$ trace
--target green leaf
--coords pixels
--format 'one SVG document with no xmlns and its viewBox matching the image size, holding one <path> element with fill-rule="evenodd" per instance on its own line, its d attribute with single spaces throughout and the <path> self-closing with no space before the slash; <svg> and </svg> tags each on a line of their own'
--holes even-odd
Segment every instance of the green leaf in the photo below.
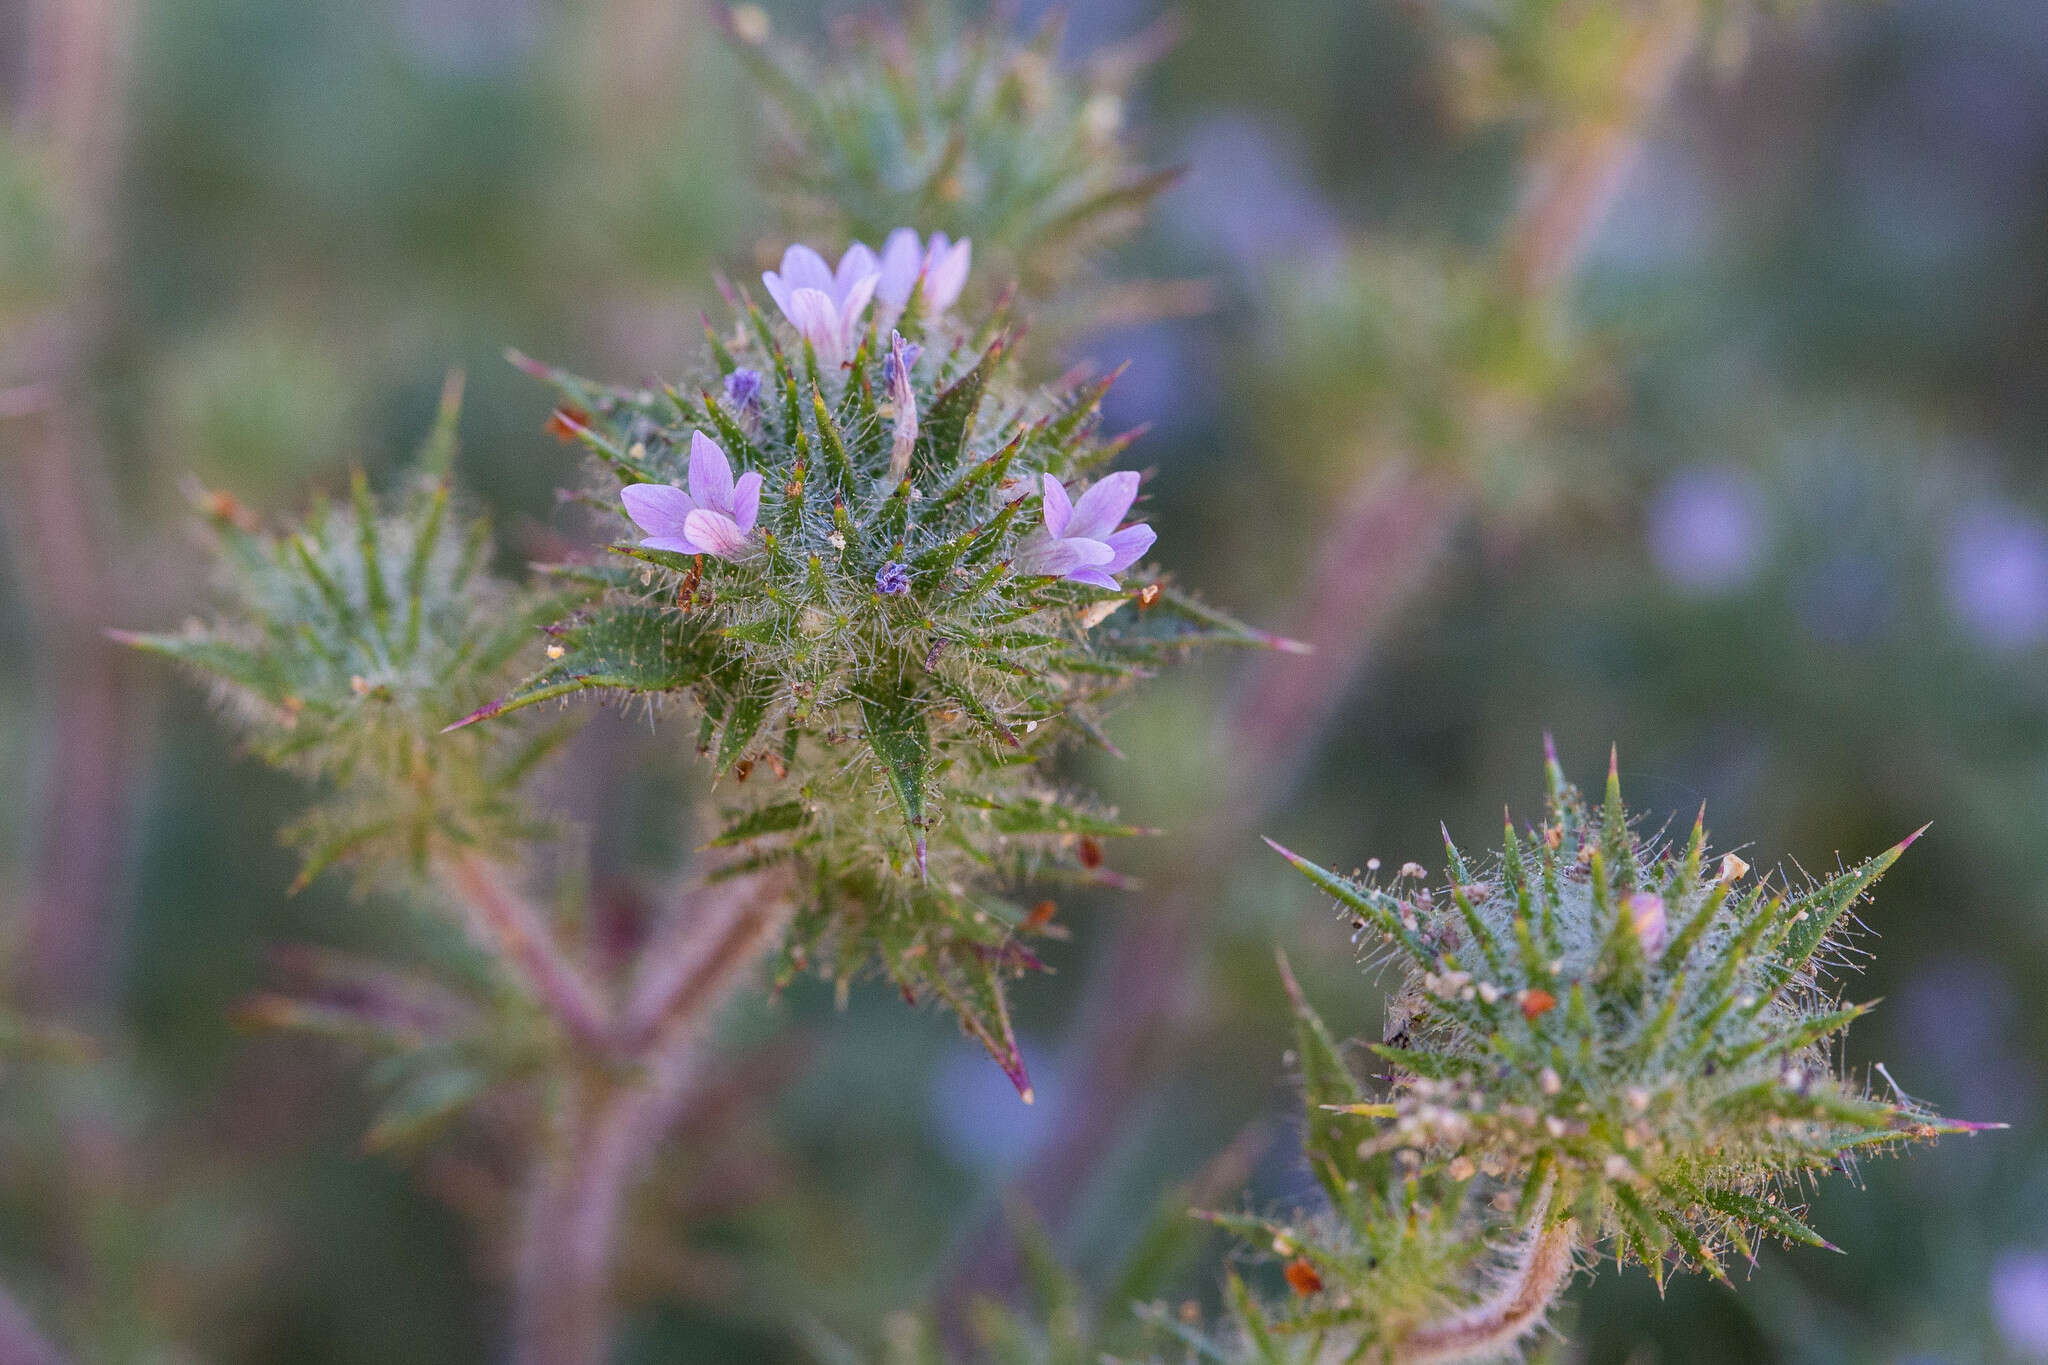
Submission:
<svg viewBox="0 0 2048 1365">
<path fill-rule="evenodd" d="M 734 698 L 728 711 L 721 735 L 716 768 L 721 773 L 730 770 L 743 755 L 758 733 L 769 709 L 771 697 L 764 691 L 742 693 Z"/>
<path fill-rule="evenodd" d="M 202 634 L 172 635 L 108 631 L 109 638 L 132 647 L 163 656 L 272 703 L 282 703 L 289 694 L 289 685 L 270 656 Z"/>
<path fill-rule="evenodd" d="M 712 847 L 732 846 L 751 839 L 794 831 L 802 827 L 806 817 L 805 807 L 799 802 L 791 801 L 760 807 L 741 813 L 730 821 L 710 843 Z"/>
<path fill-rule="evenodd" d="M 1756 1226 L 1785 1239 L 1837 1252 L 1842 1250 L 1784 1209 L 1747 1194 L 1731 1190 L 1695 1189 L 1693 1193 L 1701 1204 L 1740 1222 Z"/>
<path fill-rule="evenodd" d="M 888 680 L 884 690 L 862 695 L 861 706 L 870 748 L 881 765 L 888 785 L 917 844 L 922 868 L 926 823 L 926 783 L 930 757 L 930 735 L 915 693 L 897 679 Z"/>
<path fill-rule="evenodd" d="M 1347 1065 L 1337 1043 L 1304 995 L 1283 952 L 1276 954 L 1279 973 L 1291 1007 L 1305 1109 L 1304 1149 L 1316 1176 L 1337 1209 L 1351 1210 L 1357 1202 L 1355 1185 L 1367 1179 L 1367 1162 L 1359 1157 L 1357 1125 L 1325 1110 L 1325 1106 L 1349 1106 L 1364 1103 L 1368 1096 Z"/>
<path fill-rule="evenodd" d="M 380 1112 L 362 1141 L 365 1151 L 378 1152 L 417 1144 L 435 1135 L 490 1088 L 489 1078 L 472 1068 L 449 1068 L 430 1071 L 405 1082 Z"/>
<path fill-rule="evenodd" d="M 1793 924 L 1782 951 L 1782 960 L 1788 968 L 1801 968 L 1819 947 L 1844 914 L 1899 858 L 1927 828 L 1923 827 L 1884 852 L 1833 878 L 1797 902 L 1805 916 Z"/>
<path fill-rule="evenodd" d="M 1383 892 L 1359 886 L 1296 854 L 1268 838 L 1263 840 L 1319 888 L 1364 920 L 1384 936 L 1400 944 L 1418 964 L 1426 968 L 1434 968 L 1434 955 L 1402 918 L 1398 902 Z"/>
<path fill-rule="evenodd" d="M 1091 638 L 1112 652 L 1152 657 L 1170 650 L 1215 645 L 1269 649 L 1292 654 L 1309 654 L 1310 647 L 1298 641 L 1254 628 L 1204 604 L 1178 589 L 1164 585 L 1148 607 L 1140 599 L 1112 614 L 1091 633 Z"/>
<path fill-rule="evenodd" d="M 975 420 L 989 381 L 1004 354 L 1006 342 L 1000 337 L 986 348 L 973 368 L 936 396 L 921 419 L 913 468 L 921 476 L 948 472 L 956 467 L 974 428 Z"/>
<path fill-rule="evenodd" d="M 1157 830 L 1127 824 L 1053 801 L 1014 801 L 1006 802 L 970 797 L 962 799 L 962 804 L 985 811 L 991 827 L 998 833 L 1009 835 L 1087 835 L 1106 838 L 1134 837 L 1157 834 Z"/>
<path fill-rule="evenodd" d="M 564 652 L 512 694 L 487 704 L 445 728 L 452 730 L 557 697 L 592 689 L 611 689 L 637 694 L 676 692 L 705 680 L 720 661 L 719 643 L 697 621 L 648 602 L 603 605 L 557 631 L 552 642 Z"/>
<path fill-rule="evenodd" d="M 945 950 L 934 955 L 941 959 L 925 972 L 925 979 L 958 1017 L 964 1029 L 983 1046 L 1012 1082 L 1024 1103 L 1034 1103 L 1035 1096 L 1011 1023 L 999 965 L 993 956 L 978 956 L 970 952 Z"/>
</svg>

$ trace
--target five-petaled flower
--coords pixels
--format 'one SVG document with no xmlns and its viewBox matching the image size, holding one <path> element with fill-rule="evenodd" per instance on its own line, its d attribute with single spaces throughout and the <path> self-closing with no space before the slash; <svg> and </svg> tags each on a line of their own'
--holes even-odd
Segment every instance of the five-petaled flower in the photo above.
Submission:
<svg viewBox="0 0 2048 1365">
<path fill-rule="evenodd" d="M 880 277 L 875 293 L 880 302 L 879 326 L 890 326 L 901 313 L 921 278 L 923 282 L 923 306 L 926 316 L 939 317 L 958 300 L 971 268 L 971 239 L 952 242 L 944 232 L 933 233 L 928 242 L 921 242 L 915 230 L 902 226 L 891 233 L 885 242 L 879 261 Z"/>
<path fill-rule="evenodd" d="M 861 319 L 883 275 L 874 252 L 858 241 L 845 251 L 835 272 L 814 249 L 801 244 L 792 245 L 784 252 L 780 270 L 763 273 L 763 284 L 790 323 L 812 344 L 821 363 L 834 368 L 844 363 L 855 350 Z"/>
<path fill-rule="evenodd" d="M 756 522 L 763 479 L 761 473 L 751 471 L 734 480 L 728 458 L 720 446 L 700 432 L 692 432 L 687 491 L 671 485 L 645 483 L 629 485 L 620 492 L 628 516 L 647 535 L 640 543 L 645 547 L 690 555 L 707 554 L 724 558 L 737 558 L 744 554 Z"/>
<path fill-rule="evenodd" d="M 1015 566 L 1020 573 L 1055 576 L 1110 589 L 1118 587 L 1113 575 L 1130 567 L 1151 547 L 1157 536 L 1148 525 L 1137 523 L 1117 529 L 1136 497 L 1141 479 L 1136 472 L 1125 471 L 1111 474 L 1087 489 L 1077 501 L 1071 501 L 1063 484 L 1051 474 L 1042 475 L 1044 528 L 1028 537 L 1016 555 Z"/>
</svg>

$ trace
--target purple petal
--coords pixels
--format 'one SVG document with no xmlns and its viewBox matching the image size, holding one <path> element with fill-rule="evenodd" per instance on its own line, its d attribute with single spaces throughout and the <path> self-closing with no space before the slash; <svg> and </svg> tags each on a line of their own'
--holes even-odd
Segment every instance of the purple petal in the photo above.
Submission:
<svg viewBox="0 0 2048 1365">
<path fill-rule="evenodd" d="M 757 471 L 749 471 L 738 479 L 734 487 L 733 500 L 733 517 L 741 533 L 751 533 L 757 520 L 760 494 L 763 484 L 763 475 Z"/>
<path fill-rule="evenodd" d="M 880 266 L 875 253 L 863 243 L 854 241 L 842 256 L 834 277 L 834 296 L 844 301 L 853 284 L 864 276 L 879 273 Z"/>
<path fill-rule="evenodd" d="M 1105 540 L 1125 516 L 1139 491 L 1140 477 L 1136 472 L 1122 471 L 1110 475 L 1091 486 L 1075 504 L 1072 517 L 1062 533 L 1066 536 Z"/>
<path fill-rule="evenodd" d="M 722 512 L 700 508 L 691 512 L 686 520 L 687 537 L 702 547 L 703 552 L 726 558 L 736 557 L 745 551 L 749 536 L 739 528 L 733 518 Z"/>
<path fill-rule="evenodd" d="M 1138 523 L 1119 530 L 1108 537 L 1106 542 L 1115 555 L 1106 568 L 1108 572 L 1119 573 L 1136 563 L 1156 542 L 1156 533 L 1148 524 Z"/>
<path fill-rule="evenodd" d="M 833 272 L 819 253 L 804 244 L 794 244 L 786 249 L 781 262 L 781 276 L 785 287 L 792 292 L 804 288 L 816 289 L 829 295 L 835 294 Z"/>
<path fill-rule="evenodd" d="M 731 515 L 733 508 L 734 486 L 728 458 L 720 446 L 700 431 L 692 433 L 688 472 L 690 495 L 697 507 Z"/>
<path fill-rule="evenodd" d="M 860 331 L 860 315 L 867 307 L 875 291 L 880 278 L 879 273 L 871 268 L 869 272 L 855 279 L 844 295 L 840 308 L 841 343 L 843 352 L 850 353 L 856 348 L 856 340 Z"/>
<path fill-rule="evenodd" d="M 651 536 L 664 537 L 682 535 L 685 517 L 697 506 L 690 494 L 672 485 L 638 483 L 623 487 L 620 496 L 629 518 L 644 532 Z"/>
<path fill-rule="evenodd" d="M 949 247 L 945 246 L 945 234 L 935 234 L 925 273 L 926 299 L 933 314 L 942 313 L 958 299 L 964 288 L 971 265 L 971 240 L 965 239 Z"/>
<path fill-rule="evenodd" d="M 640 543 L 643 547 L 694 556 L 705 552 L 702 547 L 685 536 L 651 537 L 643 538 Z"/>
<path fill-rule="evenodd" d="M 790 303 L 791 287 L 776 271 L 767 271 L 762 274 L 762 281 L 773 300 L 786 317 L 791 317 Z"/>
<path fill-rule="evenodd" d="M 1099 540 L 1070 537 L 1062 542 L 1071 547 L 1078 564 L 1084 567 L 1107 567 L 1114 559 L 1114 552 L 1108 544 Z"/>
<path fill-rule="evenodd" d="M 1091 567 L 1084 567 L 1069 572 L 1064 575 L 1067 580 L 1113 590 L 1120 586 L 1110 574 L 1102 569 Z"/>
<path fill-rule="evenodd" d="M 892 232 L 885 242 L 879 261 L 880 280 L 877 287 L 877 296 L 886 304 L 900 311 L 914 289 L 922 265 L 924 253 L 916 232 L 909 227 L 901 227 Z"/>
<path fill-rule="evenodd" d="M 835 366 L 843 358 L 839 311 L 829 294 L 816 289 L 800 288 L 792 293 L 788 313 L 790 320 L 818 353 L 820 361 Z"/>
<path fill-rule="evenodd" d="M 1014 568 L 1020 575 L 1058 575 L 1080 566 L 1080 556 L 1064 542 L 1041 531 L 1027 536 L 1020 545 L 1013 559 Z"/>
<path fill-rule="evenodd" d="M 1050 474 L 1043 474 L 1042 479 L 1044 499 L 1044 522 L 1047 533 L 1057 539 L 1066 535 L 1074 509 L 1063 484 Z"/>
</svg>

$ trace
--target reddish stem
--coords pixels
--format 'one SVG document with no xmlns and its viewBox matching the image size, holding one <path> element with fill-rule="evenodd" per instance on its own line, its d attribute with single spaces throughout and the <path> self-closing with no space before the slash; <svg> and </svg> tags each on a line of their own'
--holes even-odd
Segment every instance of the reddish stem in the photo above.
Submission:
<svg viewBox="0 0 2048 1365">
<path fill-rule="evenodd" d="M 656 1147 L 680 1119 L 704 1067 L 707 1037 L 715 1018 L 762 956 L 779 941 L 794 908 L 785 875 L 774 871 L 736 880 L 693 900 L 686 929 L 659 951 L 683 964 L 680 970 L 649 969 L 641 975 L 664 982 L 627 1019 L 653 1022 L 634 1049 L 630 1073 L 589 1072 L 562 1080 L 553 1099 L 552 1129 L 532 1169 L 518 1271 L 518 1295 L 513 1324 L 513 1365 L 601 1365 L 608 1359 L 613 1321 L 612 1276 L 625 1200 Z"/>
</svg>

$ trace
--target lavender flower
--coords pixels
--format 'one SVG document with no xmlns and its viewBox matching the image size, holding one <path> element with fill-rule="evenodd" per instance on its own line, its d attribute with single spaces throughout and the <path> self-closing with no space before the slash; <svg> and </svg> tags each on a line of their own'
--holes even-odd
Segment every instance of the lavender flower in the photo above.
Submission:
<svg viewBox="0 0 2048 1365">
<path fill-rule="evenodd" d="M 891 596 L 908 594 L 911 585 L 908 566 L 902 562 L 891 561 L 884 564 L 878 571 L 875 579 L 877 591 L 882 595 Z"/>
<path fill-rule="evenodd" d="M 964 239 L 954 244 L 944 232 L 934 233 L 926 244 L 913 229 L 904 226 L 891 233 L 884 245 L 879 264 L 881 277 L 875 292 L 881 304 L 880 325 L 890 326 L 901 313 L 921 278 L 924 284 L 923 303 L 927 316 L 940 316 L 959 299 L 971 266 L 971 239 Z"/>
<path fill-rule="evenodd" d="M 1992 1314 L 2000 1336 L 2013 1352 L 2031 1359 L 2048 1358 L 2048 1255 L 2037 1251 L 2014 1249 L 2000 1254 L 1991 1272 L 1990 1286 Z"/>
<path fill-rule="evenodd" d="M 1109 475 L 1086 490 L 1078 501 L 1071 501 L 1063 484 L 1050 474 L 1043 475 L 1044 529 L 1025 540 L 1014 560 L 1019 573 L 1049 575 L 1111 589 L 1118 587 L 1113 575 L 1131 567 L 1152 545 L 1157 537 L 1151 527 L 1140 523 L 1116 529 L 1136 498 L 1140 481 L 1138 473 L 1126 471 Z"/>
<path fill-rule="evenodd" d="M 724 388 L 728 399 L 743 413 L 750 413 L 758 404 L 762 380 L 760 372 L 750 368 L 738 367 L 725 377 Z"/>
<path fill-rule="evenodd" d="M 2048 524 L 2018 505 L 1987 499 L 1965 507 L 1950 528 L 1946 550 L 1947 593 L 1951 609 L 1961 625 L 1979 644 L 1996 649 L 2022 649 L 2048 640 Z"/>
<path fill-rule="evenodd" d="M 836 272 L 810 247 L 799 244 L 790 246 L 783 255 L 780 272 L 764 272 L 762 281 L 787 319 L 811 342 L 821 362 L 834 368 L 844 363 L 854 351 L 860 318 L 874 294 L 882 275 L 874 252 L 857 241 L 844 252 Z"/>
<path fill-rule="evenodd" d="M 706 554 L 735 559 L 744 553 L 757 519 L 762 475 L 751 471 L 734 481 L 727 456 L 719 445 L 699 432 L 692 433 L 688 475 L 689 489 L 649 483 L 629 485 L 620 492 L 627 514 L 647 536 L 640 543 L 649 548 L 691 555 Z"/>
</svg>

